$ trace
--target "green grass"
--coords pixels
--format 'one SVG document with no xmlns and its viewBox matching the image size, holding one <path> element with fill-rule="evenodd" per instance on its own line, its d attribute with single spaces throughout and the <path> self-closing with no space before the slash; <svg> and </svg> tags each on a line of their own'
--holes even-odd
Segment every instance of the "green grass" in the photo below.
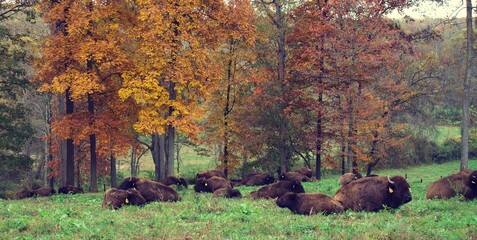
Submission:
<svg viewBox="0 0 477 240">
<path fill-rule="evenodd" d="M 436 132 L 435 136 L 431 136 L 436 140 L 434 141 L 440 145 L 441 145 L 448 139 L 456 139 L 460 137 L 460 132 L 461 130 L 459 126 L 438 126 L 437 129 L 437 134 Z"/>
<path fill-rule="evenodd" d="M 103 193 L 76 195 L 57 195 L 49 197 L 18 200 L 0 200 L 0 239 L 183 239 L 187 238 L 202 239 L 390 239 L 477 239 L 477 200 L 465 203 L 458 198 L 447 200 L 428 200 L 424 199 L 426 189 L 429 184 L 442 176 L 457 172 L 459 167 L 459 162 L 451 162 L 440 165 L 435 164 L 405 169 L 383 170 L 376 173 L 383 175 L 407 174 L 413 191 L 413 201 L 395 210 L 386 210 L 376 213 L 354 212 L 348 211 L 343 214 L 326 216 L 322 215 L 308 216 L 294 215 L 289 210 L 277 207 L 273 200 L 253 200 L 246 197 L 239 199 L 214 199 L 210 193 L 196 194 L 191 188 L 179 191 L 183 201 L 174 203 L 155 202 L 141 208 L 132 206 L 115 211 L 101 209 Z M 304 183 L 305 191 L 310 192 L 320 192 L 333 195 L 339 187 L 337 181 L 338 176 L 329 176 L 319 182 Z M 238 187 L 244 196 L 259 187 Z M 470 169 L 477 169 L 477 160 L 471 160 Z"/>
</svg>

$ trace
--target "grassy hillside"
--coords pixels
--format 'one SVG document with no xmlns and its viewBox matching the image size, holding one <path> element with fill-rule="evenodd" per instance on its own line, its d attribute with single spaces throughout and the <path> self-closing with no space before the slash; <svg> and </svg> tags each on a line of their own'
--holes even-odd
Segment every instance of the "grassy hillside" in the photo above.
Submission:
<svg viewBox="0 0 477 240">
<path fill-rule="evenodd" d="M 252 200 L 247 197 L 240 199 L 214 199 L 211 194 L 196 194 L 191 188 L 179 191 L 183 201 L 175 203 L 152 203 L 141 208 L 132 206 L 115 211 L 101 209 L 103 193 L 46 197 L 20 200 L 0 200 L 0 239 L 477 239 L 477 201 L 463 202 L 459 198 L 448 200 L 424 200 L 425 192 L 428 185 L 439 178 L 458 171 L 459 162 L 452 162 L 447 164 L 422 166 L 416 168 L 389 170 L 377 172 L 382 175 L 406 174 L 413 191 L 413 201 L 396 210 L 386 210 L 376 213 L 353 212 L 349 211 L 343 214 L 326 216 L 321 215 L 309 216 L 294 215 L 287 209 L 282 209 L 276 206 L 273 200 Z M 304 183 L 305 191 L 310 192 L 320 192 L 332 195 L 338 190 L 337 176 L 328 176 L 320 182 Z M 259 187 L 239 187 L 244 196 Z M 471 160 L 470 165 L 471 169 L 477 169 L 477 160 Z"/>
</svg>

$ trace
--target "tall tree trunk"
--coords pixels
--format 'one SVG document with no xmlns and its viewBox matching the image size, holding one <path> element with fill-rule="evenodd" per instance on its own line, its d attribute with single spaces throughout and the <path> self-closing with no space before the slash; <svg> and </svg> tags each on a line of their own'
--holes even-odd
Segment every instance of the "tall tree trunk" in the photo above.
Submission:
<svg viewBox="0 0 477 240">
<path fill-rule="evenodd" d="M 229 148 L 229 134 L 228 121 L 228 117 L 231 111 L 230 106 L 231 85 L 232 77 L 233 79 L 232 67 L 233 63 L 232 59 L 229 59 L 228 63 L 227 76 L 227 82 L 226 99 L 225 106 L 223 114 L 224 120 L 224 135 L 222 163 L 223 163 L 225 177 L 228 178 Z"/>
<path fill-rule="evenodd" d="M 131 159 L 130 170 L 131 176 L 135 177 L 138 174 L 137 169 L 136 151 L 136 148 L 133 146 L 131 149 Z"/>
<path fill-rule="evenodd" d="M 167 176 L 174 176 L 174 153 L 175 153 L 174 149 L 175 143 L 174 145 L 175 137 L 175 127 L 171 124 L 169 124 L 167 128 L 167 163 L 166 170 L 164 178 Z M 170 82 L 169 87 L 169 99 L 172 102 L 176 100 L 176 96 L 177 94 L 175 88 L 175 84 L 174 82 Z M 173 115 L 174 109 L 172 106 L 170 106 L 168 116 L 170 117 Z"/>
<path fill-rule="evenodd" d="M 322 143 L 323 134 L 322 121 L 322 113 L 321 109 L 323 105 L 323 93 L 319 93 L 318 101 L 319 109 L 316 124 L 317 131 L 316 140 L 316 160 L 315 175 L 316 179 L 321 180 L 321 163 Z"/>
<path fill-rule="evenodd" d="M 97 165 L 96 144 L 96 138 L 95 134 L 90 134 L 89 138 L 90 142 L 90 180 L 89 191 L 92 192 L 98 192 L 97 177 Z M 90 125 L 93 125 L 94 117 L 94 101 L 91 96 L 92 95 L 88 94 L 88 109 L 90 116 Z"/>
<path fill-rule="evenodd" d="M 116 159 L 111 153 L 110 158 L 110 173 L 111 183 L 111 187 L 114 188 L 117 186 L 117 180 L 116 182 L 117 177 L 116 166 Z"/>
<path fill-rule="evenodd" d="M 463 171 L 468 169 L 469 136 L 470 116 L 470 104 L 471 98 L 470 94 L 471 88 L 471 83 L 473 63 L 473 37 L 472 14 L 472 0 L 466 0 L 466 28 L 467 42 L 465 67 L 464 90 L 463 99 L 463 103 L 462 107 L 463 109 L 462 124 L 461 133 L 462 131 L 461 144 L 461 159 L 460 170 Z"/>
<path fill-rule="evenodd" d="M 278 30 L 278 81 L 281 87 L 281 97 L 283 97 L 283 102 L 279 105 L 281 106 L 280 111 L 279 141 L 280 170 L 282 174 L 288 171 L 287 167 L 288 163 L 286 147 L 287 131 L 287 127 L 285 115 L 286 102 L 285 89 L 286 88 L 285 81 L 285 72 L 286 52 L 285 48 L 286 40 L 286 36 L 285 19 L 283 15 L 283 3 L 277 0 L 273 2 L 275 3 L 276 26 Z"/>
<path fill-rule="evenodd" d="M 161 177 L 161 172 L 160 161 L 161 163 L 160 155 L 160 151 L 159 134 L 155 133 L 151 135 L 152 141 L 152 146 L 151 150 L 155 168 L 155 181 L 160 181 Z"/>
<path fill-rule="evenodd" d="M 166 145 L 165 147 L 166 139 L 166 135 L 164 134 L 160 134 L 158 139 L 159 151 L 159 169 L 160 167 L 159 177 L 158 181 L 162 181 L 166 176 Z"/>
<path fill-rule="evenodd" d="M 75 175 L 74 177 L 75 172 L 74 169 L 75 165 L 74 156 L 74 146 L 73 139 L 67 139 L 66 142 L 66 185 L 74 185 Z M 74 104 L 70 96 L 70 89 L 68 88 L 65 93 L 66 109 L 66 115 L 71 114 L 73 113 L 74 109 Z"/>
</svg>

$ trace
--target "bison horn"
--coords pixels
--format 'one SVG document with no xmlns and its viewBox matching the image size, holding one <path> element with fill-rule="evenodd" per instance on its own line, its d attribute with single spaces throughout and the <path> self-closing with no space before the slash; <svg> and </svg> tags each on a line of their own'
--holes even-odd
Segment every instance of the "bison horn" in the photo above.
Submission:
<svg viewBox="0 0 477 240">
<path fill-rule="evenodd" d="M 394 182 L 390 180 L 389 176 L 388 178 L 388 182 L 391 184 L 394 184 Z"/>
</svg>

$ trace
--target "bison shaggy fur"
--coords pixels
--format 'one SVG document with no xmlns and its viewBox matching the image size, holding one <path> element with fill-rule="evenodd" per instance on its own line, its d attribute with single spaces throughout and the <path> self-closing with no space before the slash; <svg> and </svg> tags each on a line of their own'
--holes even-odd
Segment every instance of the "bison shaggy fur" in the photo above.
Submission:
<svg viewBox="0 0 477 240">
<path fill-rule="evenodd" d="M 168 176 L 161 182 L 165 185 L 168 186 L 175 185 L 179 187 L 183 187 L 187 188 L 188 186 L 186 180 L 183 178 L 178 178 L 174 176 Z"/>
<path fill-rule="evenodd" d="M 314 177 L 313 176 L 313 173 L 311 169 L 306 167 L 304 167 L 297 169 L 296 172 L 300 173 L 310 178 Z"/>
<path fill-rule="evenodd" d="M 196 174 L 197 179 L 201 178 L 205 178 L 208 179 L 214 176 L 223 177 L 221 178 L 226 178 L 225 174 L 223 172 L 216 170 L 207 170 L 200 172 Z"/>
<path fill-rule="evenodd" d="M 21 199 L 29 198 L 34 196 L 34 194 L 32 190 L 28 189 L 23 189 L 16 193 L 15 194 L 13 198 L 18 200 Z"/>
<path fill-rule="evenodd" d="M 309 215 L 320 213 L 329 214 L 338 213 L 342 213 L 344 210 L 343 206 L 336 200 L 324 194 L 318 193 L 299 193 L 287 192 L 276 200 L 276 203 L 279 207 L 284 208 L 286 207 L 296 214 Z"/>
<path fill-rule="evenodd" d="M 467 170 L 459 173 L 448 176 L 440 179 L 432 183 L 428 188 L 426 195 L 426 199 L 432 199 L 436 198 L 441 199 L 445 199 L 454 197 L 458 195 L 464 196 L 465 200 L 471 200 L 477 198 L 477 171 L 471 171 Z"/>
<path fill-rule="evenodd" d="M 134 189 L 123 190 L 121 189 L 111 188 L 106 191 L 103 199 L 102 208 L 108 208 L 112 210 L 116 210 L 122 207 L 127 205 L 142 206 L 146 204 L 146 200 L 144 198 L 140 193 L 140 192 Z"/>
<path fill-rule="evenodd" d="M 262 187 L 256 191 L 251 192 L 249 196 L 254 199 L 263 198 L 273 199 L 276 198 L 283 196 L 284 194 L 288 192 L 303 193 L 305 192 L 303 187 L 299 181 L 281 181 Z"/>
<path fill-rule="evenodd" d="M 66 185 L 68 186 L 63 186 L 58 188 L 58 193 L 61 194 L 75 194 L 84 193 L 84 191 L 81 187 L 77 187 L 70 185 Z"/>
<path fill-rule="evenodd" d="M 367 211 L 376 212 L 386 207 L 393 208 L 397 208 L 406 203 L 410 202 L 412 199 L 410 187 L 407 181 L 402 176 L 395 176 L 390 179 L 388 177 L 378 176 L 379 177 L 363 178 L 353 181 L 348 184 L 341 187 L 333 197 L 342 204 L 345 210 L 350 209 L 356 211 Z"/>
<path fill-rule="evenodd" d="M 358 173 L 345 173 L 338 179 L 338 183 L 342 186 L 343 186 L 355 180 L 362 178 L 362 175 Z"/>
<path fill-rule="evenodd" d="M 57 192 L 52 188 L 48 187 L 43 187 L 33 190 L 34 195 L 40 197 L 44 197 L 53 195 Z"/>
<path fill-rule="evenodd" d="M 227 179 L 220 177 L 214 176 L 208 179 L 204 178 L 200 178 L 196 180 L 196 185 L 195 183 L 194 190 L 197 192 L 209 192 L 213 193 L 216 190 L 220 188 L 232 188 L 230 181 L 226 180 Z"/>
<path fill-rule="evenodd" d="M 276 181 L 275 180 L 275 179 L 271 174 L 267 173 L 259 173 L 255 174 L 247 179 L 249 180 L 245 182 L 244 185 L 249 186 L 257 186 L 270 184 Z"/>
<path fill-rule="evenodd" d="M 239 190 L 231 188 L 219 188 L 213 192 L 213 196 L 216 197 L 233 198 L 241 198 L 242 196 Z"/>
<path fill-rule="evenodd" d="M 172 188 L 161 183 L 154 181 L 142 178 L 134 177 L 128 177 L 123 180 L 123 182 L 116 188 L 124 190 L 133 189 L 137 189 L 147 202 L 158 201 L 166 202 L 167 201 L 180 201 L 181 199 L 177 192 Z"/>
<path fill-rule="evenodd" d="M 295 181 L 306 182 L 310 182 L 313 180 L 309 177 L 307 177 L 307 176 L 297 172 L 288 172 L 283 174 L 282 173 L 280 181 L 281 180 L 286 181 Z"/>
</svg>

